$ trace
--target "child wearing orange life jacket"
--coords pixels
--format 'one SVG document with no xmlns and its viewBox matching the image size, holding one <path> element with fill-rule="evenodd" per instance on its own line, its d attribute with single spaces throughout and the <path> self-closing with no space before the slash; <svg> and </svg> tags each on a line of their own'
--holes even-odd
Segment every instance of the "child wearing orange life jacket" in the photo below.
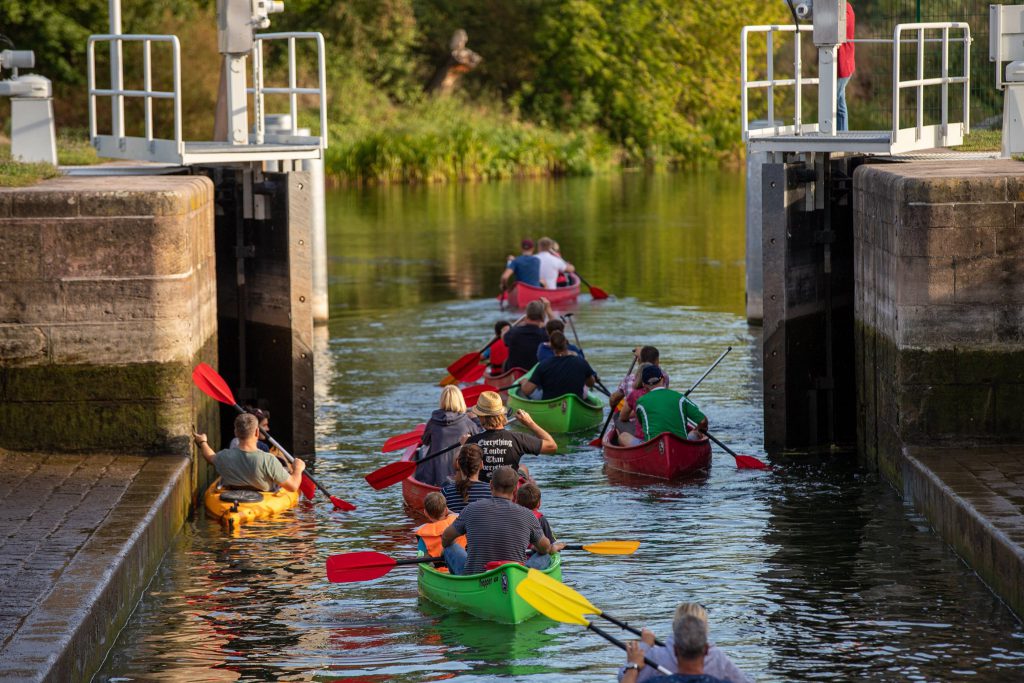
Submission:
<svg viewBox="0 0 1024 683">
<path fill-rule="evenodd" d="M 435 491 L 428 494 L 424 500 L 424 510 L 430 522 L 415 529 L 414 533 L 417 537 L 417 548 L 430 556 L 438 557 L 444 554 L 440 539 L 445 529 L 453 523 L 458 516 L 448 510 L 445 498 L 440 492 Z M 464 547 L 466 546 L 466 539 L 464 535 L 455 540 Z M 447 568 L 442 567 L 438 570 L 447 572 Z"/>
<path fill-rule="evenodd" d="M 540 512 L 541 494 L 539 487 L 531 482 L 521 484 L 516 493 L 516 503 L 531 510 L 541 524 L 542 531 L 552 544 L 552 550 L 546 555 L 533 554 L 526 562 L 526 566 L 542 570 L 547 568 L 550 564 L 550 555 L 566 547 L 564 543 L 557 543 L 549 523 L 544 515 Z"/>
</svg>

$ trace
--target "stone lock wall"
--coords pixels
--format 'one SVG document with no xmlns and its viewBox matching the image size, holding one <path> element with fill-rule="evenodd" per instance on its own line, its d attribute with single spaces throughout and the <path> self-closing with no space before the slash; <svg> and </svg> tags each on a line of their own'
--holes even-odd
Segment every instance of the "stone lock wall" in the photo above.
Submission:
<svg viewBox="0 0 1024 683">
<path fill-rule="evenodd" d="M 0 448 L 40 451 L 91 451 L 189 453 L 188 433 L 192 423 L 217 432 L 217 405 L 194 388 L 189 377 L 193 366 L 203 359 L 216 367 L 216 287 L 213 232 L 213 185 L 208 179 L 196 176 L 63 177 L 28 188 L 0 189 Z"/>
<path fill-rule="evenodd" d="M 892 482 L 901 482 L 898 454 L 904 444 L 1011 442 L 1024 440 L 1024 164 L 1015 161 L 989 160 L 865 165 L 856 170 L 854 184 L 856 359 L 858 380 L 859 451 L 866 463 L 883 471 Z"/>
</svg>

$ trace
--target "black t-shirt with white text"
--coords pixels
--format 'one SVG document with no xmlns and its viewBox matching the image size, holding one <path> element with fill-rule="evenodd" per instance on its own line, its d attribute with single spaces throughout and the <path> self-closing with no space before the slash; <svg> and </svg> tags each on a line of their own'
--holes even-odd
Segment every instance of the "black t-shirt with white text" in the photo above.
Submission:
<svg viewBox="0 0 1024 683">
<path fill-rule="evenodd" d="M 489 482 L 491 474 L 501 466 L 509 466 L 517 470 L 523 454 L 539 454 L 543 444 L 542 439 L 532 434 L 502 430 L 490 430 L 471 436 L 466 443 L 478 445 L 483 452 L 483 466 L 479 477 L 481 481 Z"/>
</svg>

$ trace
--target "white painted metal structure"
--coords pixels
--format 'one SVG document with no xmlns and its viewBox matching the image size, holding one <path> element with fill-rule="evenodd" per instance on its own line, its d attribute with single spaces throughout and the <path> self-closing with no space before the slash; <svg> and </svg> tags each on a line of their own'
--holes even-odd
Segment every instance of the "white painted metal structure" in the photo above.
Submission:
<svg viewBox="0 0 1024 683">
<path fill-rule="evenodd" d="M 822 89 L 818 78 L 806 75 L 801 57 L 801 36 L 813 29 L 808 25 L 766 25 L 745 27 L 742 32 L 741 55 L 741 101 L 742 133 L 750 152 L 846 152 L 890 155 L 918 150 L 959 145 L 969 130 L 970 27 L 964 22 L 929 22 L 896 25 L 892 39 L 857 39 L 854 43 L 890 43 L 892 47 L 893 70 L 892 91 L 892 126 L 890 130 L 833 132 L 822 130 L 818 122 L 804 122 L 804 88 L 812 85 Z M 793 34 L 793 69 L 791 77 L 779 78 L 775 75 L 776 37 L 781 34 Z M 750 80 L 749 41 L 754 35 L 765 35 L 767 41 L 766 78 Z M 933 86 L 941 89 L 941 122 L 925 125 L 924 106 L 924 91 Z M 775 112 L 776 90 L 791 90 L 793 99 L 793 120 L 788 122 L 778 121 Z M 916 45 L 914 78 L 901 78 L 901 45 Z M 911 126 L 901 128 L 901 92 L 911 89 L 916 95 Z M 926 46 L 938 44 L 941 50 L 940 73 L 936 76 L 926 76 Z M 949 105 L 949 86 L 962 87 L 962 105 L 959 120 L 952 120 Z M 962 70 L 957 75 L 950 75 L 950 45 L 962 45 Z M 758 90 L 767 91 L 766 112 L 750 112 L 750 94 Z M 752 119 L 767 118 L 765 125 L 752 126 Z M 938 33 L 941 37 L 928 37 L 928 33 Z M 832 81 L 836 74 L 832 64 Z"/>
<path fill-rule="evenodd" d="M 251 35 L 252 87 L 246 87 L 244 72 L 235 73 L 245 58 L 225 60 L 226 66 L 233 73 L 228 85 L 230 141 L 185 141 L 182 132 L 182 95 L 181 48 L 177 36 L 169 35 L 120 33 L 120 0 L 110 0 L 111 33 L 89 36 L 87 54 L 90 138 L 101 157 L 182 165 L 208 165 L 321 158 L 327 142 L 325 42 L 322 34 L 315 32 L 270 33 Z M 265 97 L 288 95 L 293 134 L 282 141 L 267 143 L 264 139 Z M 288 48 L 288 85 L 283 87 L 265 87 L 263 55 L 265 43 L 282 40 Z M 141 43 L 143 55 L 143 85 L 141 89 L 125 89 L 124 84 L 123 44 L 132 42 Z M 154 44 L 168 45 L 171 53 L 171 90 L 157 90 L 153 88 L 152 53 Z M 320 135 L 298 135 L 298 101 L 299 96 L 314 96 L 318 99 Z M 298 84 L 296 41 L 313 41 L 316 49 L 316 84 Z M 144 103 L 144 136 L 126 135 L 124 102 L 126 98 L 141 98 Z M 160 136 L 153 128 L 153 100 L 172 100 L 172 137 Z M 110 88 L 98 88 L 96 76 L 96 45 L 109 42 L 111 68 Z M 97 114 L 98 100 L 109 97 L 111 104 L 111 127 L 100 132 Z M 255 115 L 254 133 L 249 133 L 246 98 L 252 96 Z"/>
<path fill-rule="evenodd" d="M 1024 5 L 990 5 L 990 59 L 995 65 L 996 87 L 1004 92 L 1004 103 L 1002 133 L 1002 157 L 1008 157 L 1024 152 Z M 1003 68 L 1004 62 L 1010 62 L 1005 69 L 1005 79 Z"/>
</svg>

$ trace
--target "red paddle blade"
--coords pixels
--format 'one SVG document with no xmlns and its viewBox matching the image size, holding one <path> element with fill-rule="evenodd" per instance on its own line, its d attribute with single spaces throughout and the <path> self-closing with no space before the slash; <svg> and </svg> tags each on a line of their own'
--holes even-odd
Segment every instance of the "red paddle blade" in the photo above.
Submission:
<svg viewBox="0 0 1024 683">
<path fill-rule="evenodd" d="M 589 287 L 591 295 L 594 300 L 601 300 L 608 299 L 609 295 L 603 290 L 597 287 L 591 286 Z"/>
<path fill-rule="evenodd" d="M 482 377 L 486 369 L 486 365 L 482 364 L 477 364 L 476 366 L 465 373 L 460 377 L 460 381 L 465 382 L 476 382 Z"/>
<path fill-rule="evenodd" d="M 301 479 L 299 490 L 304 497 L 311 500 L 314 499 L 316 492 L 316 487 L 313 481 L 304 473 Z"/>
<path fill-rule="evenodd" d="M 352 511 L 356 509 L 355 505 L 346 501 L 335 496 L 329 496 L 330 499 L 335 508 L 344 511 Z"/>
<path fill-rule="evenodd" d="M 424 425 L 419 425 L 417 428 L 409 432 L 391 437 L 385 441 L 382 447 L 382 452 L 389 452 L 404 449 L 419 442 L 424 432 Z"/>
<path fill-rule="evenodd" d="M 603 435 L 600 435 L 588 443 L 592 447 L 601 447 L 603 443 Z"/>
<path fill-rule="evenodd" d="M 473 351 L 464 355 L 447 367 L 447 371 L 456 379 L 460 379 L 463 374 L 472 369 L 478 364 L 479 358 L 479 352 Z"/>
<path fill-rule="evenodd" d="M 480 384 L 467 387 L 462 390 L 463 396 L 467 407 L 475 406 L 482 392 L 493 390 L 493 387 L 485 384 Z"/>
<path fill-rule="evenodd" d="M 734 457 L 738 469 L 749 469 L 766 470 L 770 469 L 768 465 L 753 456 L 745 455 L 735 455 Z"/>
<path fill-rule="evenodd" d="M 236 404 L 233 394 L 224 380 L 212 367 L 205 363 L 200 363 L 194 370 L 192 374 L 192 378 L 195 385 L 202 391 L 209 396 L 220 402 L 230 405 Z"/>
<path fill-rule="evenodd" d="M 365 479 L 370 486 L 377 490 L 389 487 L 403 480 L 415 472 L 416 468 L 416 463 L 409 461 L 400 461 L 389 464 L 366 475 Z"/>
<path fill-rule="evenodd" d="M 385 575 L 396 565 L 396 561 L 389 556 L 382 553 L 370 551 L 363 551 L 329 556 L 326 563 L 327 578 L 331 582 L 352 582 L 372 580 Z"/>
</svg>

